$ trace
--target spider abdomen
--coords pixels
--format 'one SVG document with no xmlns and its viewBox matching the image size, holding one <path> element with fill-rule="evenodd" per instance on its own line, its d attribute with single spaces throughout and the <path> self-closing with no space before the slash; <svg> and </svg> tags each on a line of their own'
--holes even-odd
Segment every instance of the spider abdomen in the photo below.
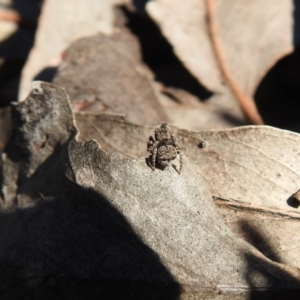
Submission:
<svg viewBox="0 0 300 300">
<path fill-rule="evenodd" d="M 172 160 L 176 158 L 177 156 L 177 152 L 175 147 L 171 145 L 167 145 L 165 146 L 160 146 L 158 149 L 158 161 L 161 160 Z"/>
</svg>

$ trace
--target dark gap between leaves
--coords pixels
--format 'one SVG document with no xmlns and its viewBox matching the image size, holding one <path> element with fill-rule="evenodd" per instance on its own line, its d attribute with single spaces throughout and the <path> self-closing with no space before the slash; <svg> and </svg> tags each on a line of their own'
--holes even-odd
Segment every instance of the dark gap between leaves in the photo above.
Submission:
<svg viewBox="0 0 300 300">
<path fill-rule="evenodd" d="M 151 1 L 152 0 L 132 0 L 133 5 L 134 5 L 138 12 L 142 14 L 146 14 L 146 10 L 145 8 L 147 3 Z"/>
<path fill-rule="evenodd" d="M 120 7 L 127 19 L 127 28 L 139 39 L 144 63 L 154 72 L 156 80 L 164 84 L 165 86 L 177 88 L 185 90 L 197 97 L 202 101 L 208 100 L 213 94 L 213 93 L 200 84 L 197 80 L 184 66 L 175 55 L 169 42 L 164 38 L 156 24 L 145 14 L 140 14 L 131 12 L 125 7 Z"/>
<path fill-rule="evenodd" d="M 52 82 L 54 78 L 57 73 L 58 69 L 58 67 L 47 67 L 43 69 L 34 77 L 34 80 L 36 80 L 48 82 Z"/>
<path fill-rule="evenodd" d="M 293 42 L 295 47 L 299 46 L 300 42 L 300 0 L 293 0 L 294 9 L 293 14 Z"/>
<path fill-rule="evenodd" d="M 8 105 L 12 102 L 17 101 L 21 76 L 21 72 L 25 64 L 31 49 L 34 43 L 34 39 L 37 27 L 37 22 L 41 9 L 43 1 L 41 0 L 34 0 L 29 3 L 24 3 L 24 0 L 12 0 L 9 5 L 7 5 L 7 12 L 11 9 L 21 16 L 21 20 L 18 26 L 18 30 L 0 42 L 0 108 Z M 2 6 L 4 10 L 6 6 Z"/>
<path fill-rule="evenodd" d="M 255 100 L 259 111 L 266 124 L 284 129 L 300 132 L 300 121 L 299 117 L 300 101 L 300 50 L 299 48 L 293 53 L 286 56 L 277 62 L 274 67 L 270 69 L 270 70 L 262 80 L 255 93 Z"/>
</svg>

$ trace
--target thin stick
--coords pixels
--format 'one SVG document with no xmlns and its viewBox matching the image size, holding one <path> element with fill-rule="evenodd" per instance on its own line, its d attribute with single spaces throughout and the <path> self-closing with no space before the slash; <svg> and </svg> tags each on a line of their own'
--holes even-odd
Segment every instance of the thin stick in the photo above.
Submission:
<svg viewBox="0 0 300 300">
<path fill-rule="evenodd" d="M 249 96 L 244 95 L 237 83 L 233 77 L 226 63 L 226 60 L 224 56 L 222 48 L 221 43 L 217 35 L 217 32 L 215 18 L 215 4 L 214 0 L 205 0 L 207 8 L 207 21 L 212 43 L 214 50 L 216 58 L 223 76 L 228 85 L 232 92 L 235 96 L 248 119 L 255 125 L 260 125 L 264 124 L 264 123 L 258 111 L 255 103 L 253 98 Z"/>
<path fill-rule="evenodd" d="M 27 19 L 23 19 L 20 14 L 12 11 L 0 11 L 0 21 L 4 21 L 11 22 L 22 25 L 35 27 L 36 25 L 37 27 L 37 22 L 32 20 Z"/>
</svg>

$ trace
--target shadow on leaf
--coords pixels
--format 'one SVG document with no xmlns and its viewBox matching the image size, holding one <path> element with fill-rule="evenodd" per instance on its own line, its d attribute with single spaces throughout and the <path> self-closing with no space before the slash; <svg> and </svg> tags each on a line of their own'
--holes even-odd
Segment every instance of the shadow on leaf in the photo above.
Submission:
<svg viewBox="0 0 300 300">
<path fill-rule="evenodd" d="M 16 200 L 19 207 L 12 212 L 0 212 L 0 255 L 2 263 L 6 264 L 10 278 L 1 283 L 0 294 L 1 299 L 17 299 L 16 295 L 38 294 L 35 299 L 67 299 L 98 299 L 102 296 L 106 299 L 178 299 L 180 290 L 179 285 L 162 263 L 156 253 L 146 245 L 135 233 L 125 218 L 104 196 L 90 188 L 83 188 L 68 179 L 63 172 L 68 161 L 68 143 L 56 147 L 52 155 L 47 158 L 29 178 L 21 180 Z M 35 276 L 28 276 L 33 272 Z"/>
</svg>

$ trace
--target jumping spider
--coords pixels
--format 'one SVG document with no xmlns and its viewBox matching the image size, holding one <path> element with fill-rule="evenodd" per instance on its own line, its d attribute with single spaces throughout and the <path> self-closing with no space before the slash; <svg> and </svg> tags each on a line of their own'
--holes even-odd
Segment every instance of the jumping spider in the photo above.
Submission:
<svg viewBox="0 0 300 300">
<path fill-rule="evenodd" d="M 180 157 L 180 166 L 178 172 L 180 174 L 183 164 L 182 154 L 179 149 L 177 139 L 170 130 L 168 123 L 162 123 L 159 128 L 155 130 L 155 139 L 150 135 L 149 140 L 147 146 L 147 151 L 151 153 L 149 160 L 149 165 L 154 172 L 156 163 L 163 169 L 169 166 L 171 160 L 176 159 L 178 153 Z"/>
</svg>

